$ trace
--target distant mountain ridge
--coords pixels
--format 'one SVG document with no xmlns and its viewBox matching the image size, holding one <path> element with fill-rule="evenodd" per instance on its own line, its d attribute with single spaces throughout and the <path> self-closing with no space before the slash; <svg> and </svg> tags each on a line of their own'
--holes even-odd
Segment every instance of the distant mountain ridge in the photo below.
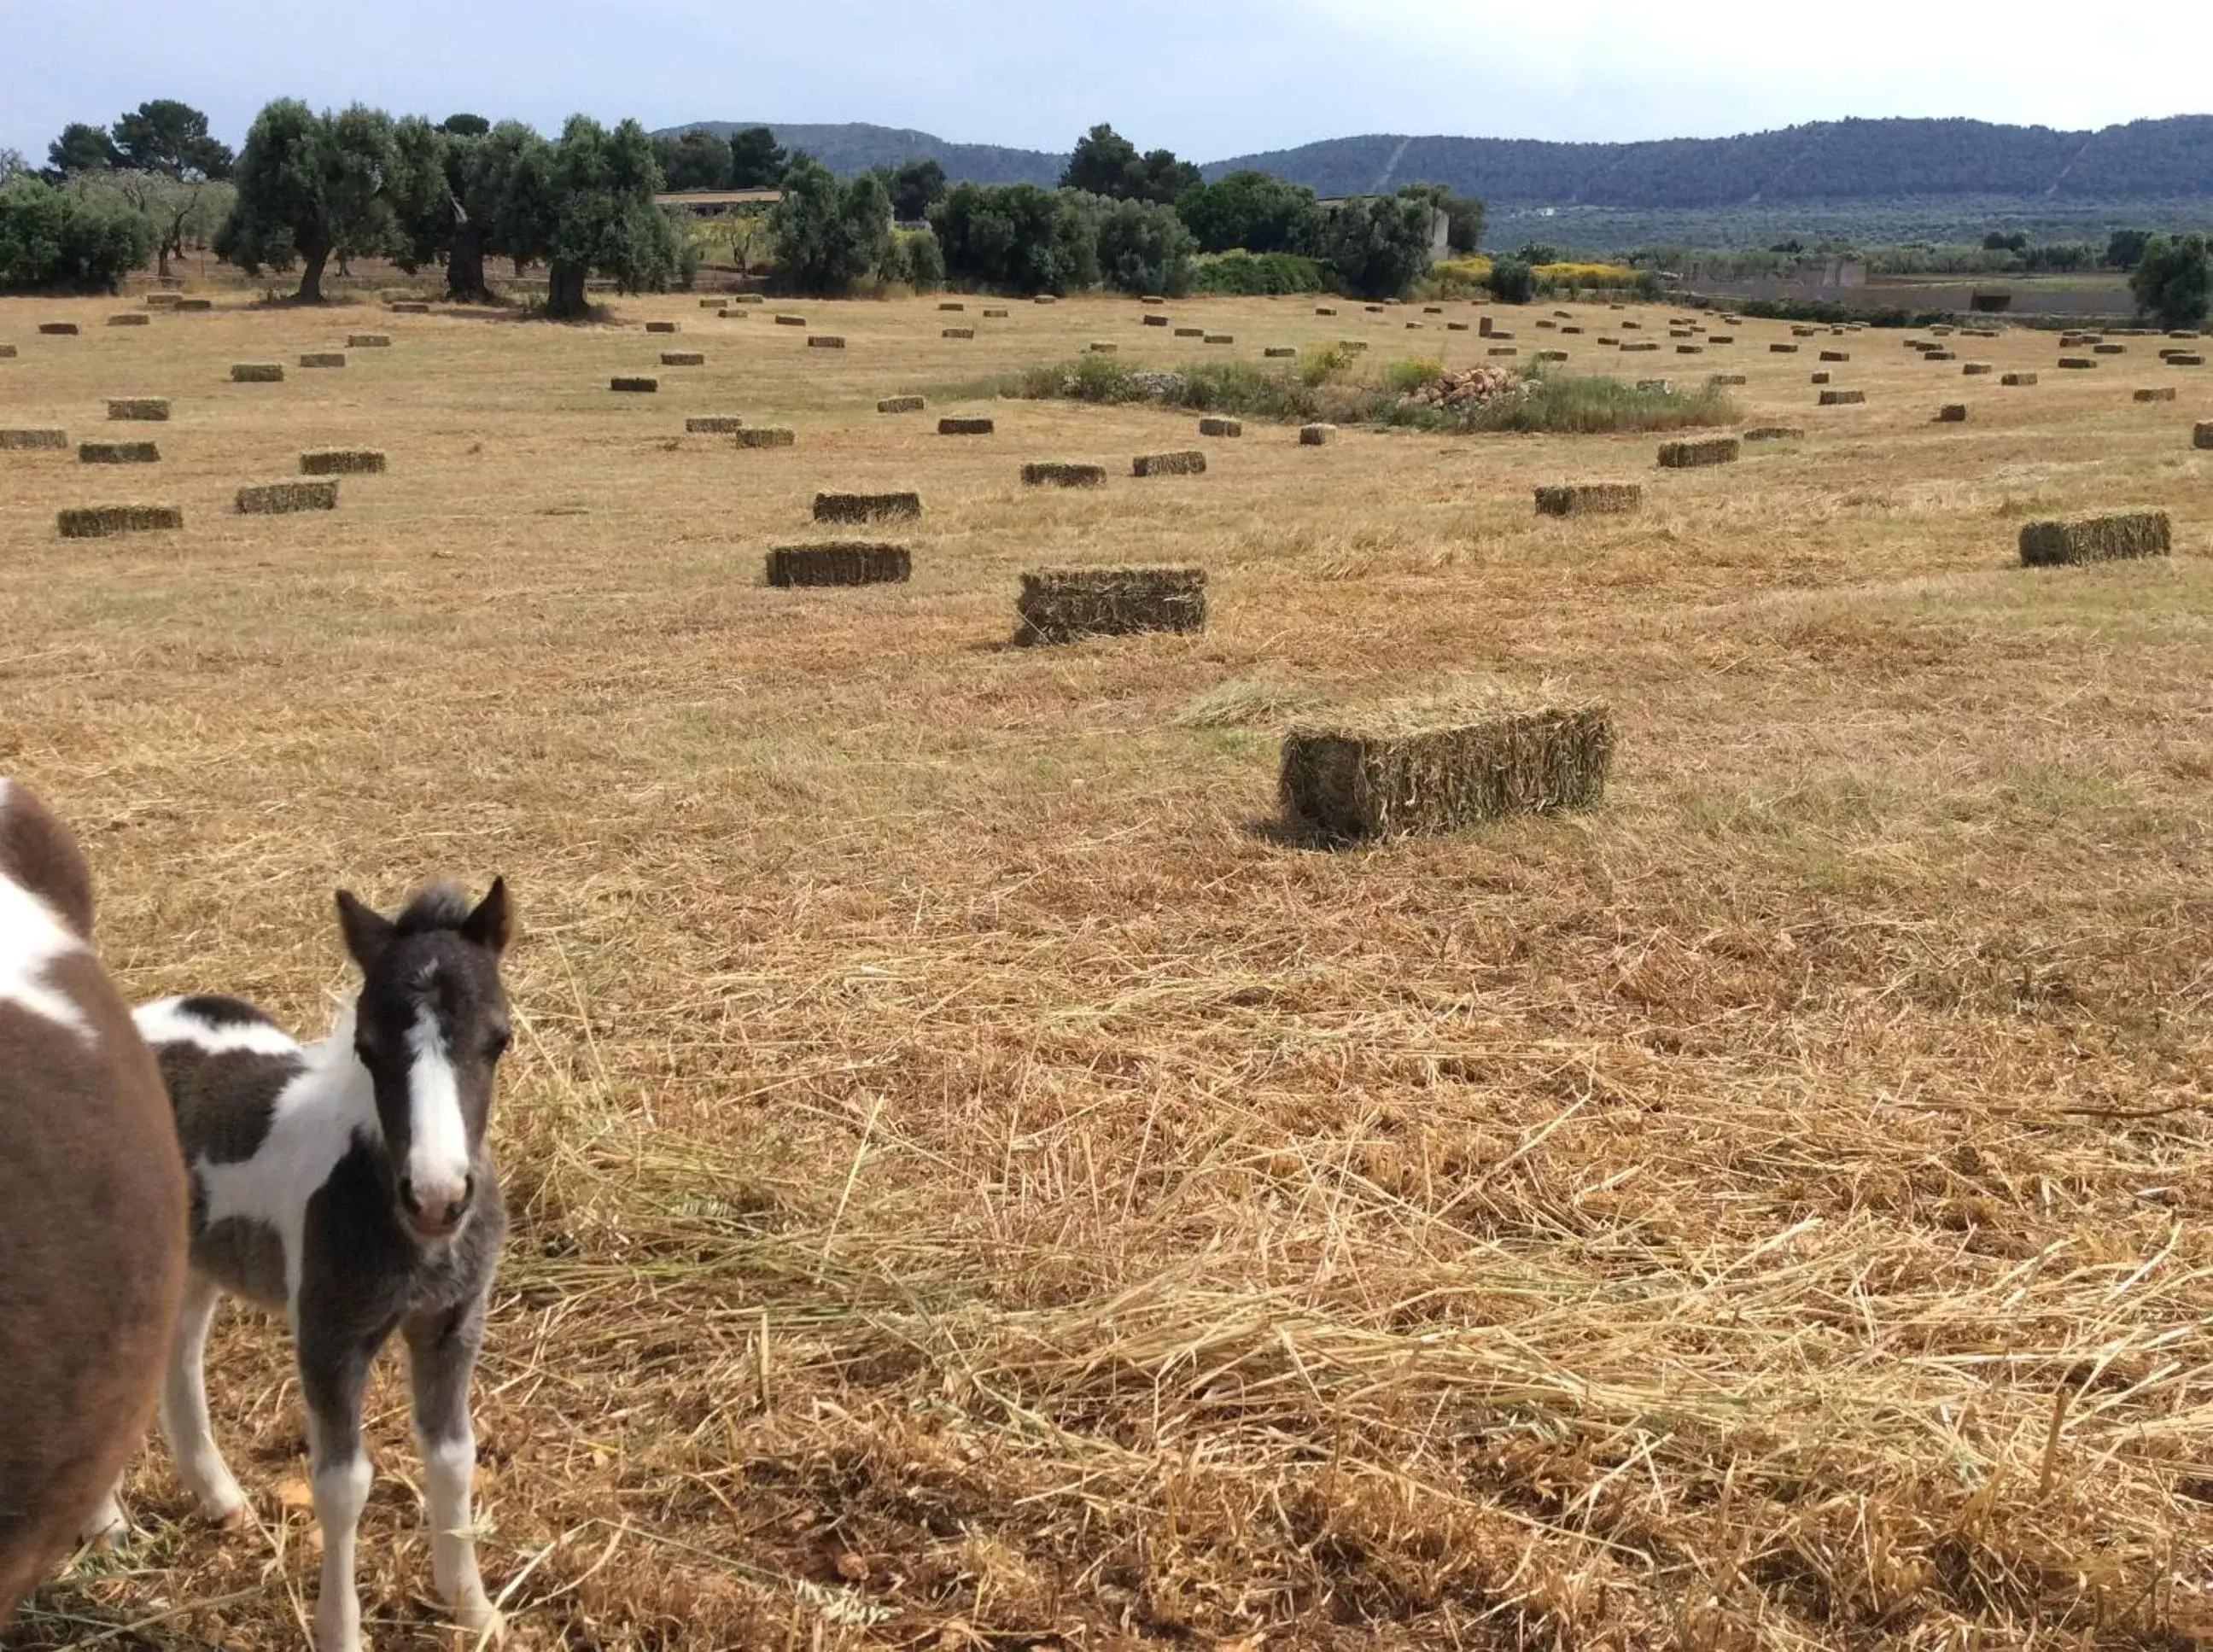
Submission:
<svg viewBox="0 0 2213 1652">
<path fill-rule="evenodd" d="M 1960 119 L 1845 119 L 1729 137 L 1606 144 L 1391 134 L 1346 137 L 1204 164 L 1208 178 L 1248 167 L 1310 186 L 1325 195 L 1374 192 L 1417 180 L 1441 182 L 1500 207 L 1607 207 L 1635 210 L 1711 209 L 1967 196 L 2043 202 L 2213 199 L 2213 115 L 2179 115 L 2078 132 Z M 700 127 L 725 136 L 748 125 L 769 125 L 785 146 L 806 149 L 842 174 L 934 155 L 955 181 L 1056 183 L 1066 155 L 984 144 L 949 143 L 927 132 L 871 125 L 710 121 L 667 129 L 670 134 Z"/>
</svg>

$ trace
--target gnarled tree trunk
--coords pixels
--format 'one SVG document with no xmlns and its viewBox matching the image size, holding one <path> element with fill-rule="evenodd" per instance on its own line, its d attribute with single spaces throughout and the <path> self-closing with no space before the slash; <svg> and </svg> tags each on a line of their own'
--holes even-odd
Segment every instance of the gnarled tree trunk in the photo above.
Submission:
<svg viewBox="0 0 2213 1652">
<path fill-rule="evenodd" d="M 319 303 L 324 302 L 321 288 L 322 275 L 332 250 L 327 245 L 304 249 L 301 279 L 296 298 L 299 302 Z"/>
<path fill-rule="evenodd" d="M 547 314 L 557 319 L 578 319 L 588 314 L 585 287 L 587 272 L 585 265 L 557 260 L 548 264 Z"/>
<path fill-rule="evenodd" d="M 485 282 L 484 234 L 473 222 L 464 220 L 455 223 L 448 246 L 446 276 L 448 298 L 463 302 L 490 302 L 491 296 Z"/>
</svg>

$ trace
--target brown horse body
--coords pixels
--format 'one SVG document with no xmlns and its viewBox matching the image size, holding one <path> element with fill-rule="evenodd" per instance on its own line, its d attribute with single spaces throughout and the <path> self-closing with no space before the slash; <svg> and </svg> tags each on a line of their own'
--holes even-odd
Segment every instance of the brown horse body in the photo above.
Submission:
<svg viewBox="0 0 2213 1652">
<path fill-rule="evenodd" d="M 0 1625 L 72 1543 L 116 1478 L 148 1421 L 177 1311 L 186 1258 L 186 1184 L 162 1079 L 123 1001 L 90 949 L 93 899 L 88 870 L 70 832 L 27 789 L 0 777 Z"/>
</svg>

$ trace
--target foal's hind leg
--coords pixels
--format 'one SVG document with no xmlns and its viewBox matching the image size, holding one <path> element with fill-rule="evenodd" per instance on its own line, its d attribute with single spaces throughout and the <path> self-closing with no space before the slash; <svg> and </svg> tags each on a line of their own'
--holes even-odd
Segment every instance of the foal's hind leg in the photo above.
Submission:
<svg viewBox="0 0 2213 1652">
<path fill-rule="evenodd" d="M 476 1560 L 472 1499 L 475 1451 L 467 1393 L 483 1332 L 484 1304 L 480 1299 L 452 1310 L 410 1320 L 402 1326 L 409 1356 L 415 1430 L 422 1454 L 436 1585 L 458 1625 L 472 1634 L 500 1631 L 501 1618 L 485 1593 Z"/>
<path fill-rule="evenodd" d="M 188 1273 L 160 1400 L 160 1426 L 180 1477 L 210 1519 L 228 1524 L 242 1512 L 246 1498 L 213 1439 L 207 1408 L 204 1369 L 206 1339 L 222 1295 L 219 1285 L 196 1269 Z"/>
</svg>

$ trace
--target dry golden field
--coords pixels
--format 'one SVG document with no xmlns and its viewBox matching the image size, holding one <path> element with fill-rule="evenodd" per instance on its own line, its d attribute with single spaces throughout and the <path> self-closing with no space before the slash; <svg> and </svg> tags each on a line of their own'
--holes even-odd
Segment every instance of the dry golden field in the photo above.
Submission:
<svg viewBox="0 0 2213 1652">
<path fill-rule="evenodd" d="M 778 303 L 717 321 L 686 296 L 616 302 L 620 324 L 570 328 L 451 314 L 248 308 L 233 294 L 212 314 L 103 327 L 122 302 L 0 301 L 0 424 L 158 441 L 157 466 L 85 466 L 70 451 L 0 453 L 0 760 L 81 826 L 104 888 L 103 948 L 130 992 L 241 991 L 312 1032 L 346 978 L 329 901 L 341 883 L 388 904 L 426 875 L 509 876 L 526 924 L 509 973 L 520 1031 L 493 1126 L 517 1222 L 477 1401 L 487 1577 L 526 1646 L 553 1648 L 2163 1648 L 2213 1637 L 2213 454 L 2191 449 L 2213 374 L 2160 367 L 2148 338 L 2088 373 L 2058 373 L 2050 334 L 1957 342 L 2035 388 L 1923 363 L 1884 332 L 1631 357 L 1625 377 L 1743 370 L 1742 421 L 1808 430 L 1728 468 L 1660 472 L 1655 439 L 1355 432 L 1318 449 L 1269 424 L 1204 444 L 1186 413 L 976 399 L 988 377 L 1112 339 L 1136 363 L 1230 353 L 1140 326 L 1137 304 Z M 241 1533 L 197 1521 L 156 1448 L 133 1476 L 134 1547 L 82 1558 L 30 1606 L 7 1646 L 300 1647 L 314 1582 L 300 1423 L 282 1326 L 231 1310 L 211 1361 L 216 1425 L 258 1508 Z M 1272 830 L 1277 734 L 1312 708 L 1502 683 L 1609 701 L 1623 735 L 1602 809 L 1369 850 L 1320 853 Z M 1214 610 L 1206 635 L 1009 648 L 1017 572 L 1046 563 L 1202 563 Z M 373 1394 L 363 1606 L 381 1649 L 442 1646 L 395 1362 Z M 817 489 L 918 487 L 911 585 L 807 593 L 763 588 L 763 551 L 808 538 Z M 1483 360 L 1477 336 L 1290 300 L 1176 305 L 1244 355 L 1360 335 L 1371 353 Z M 2029 572 L 2014 550 L 2026 519 L 2142 505 L 2173 512 L 2172 560 Z M 333 443 L 385 448 L 388 474 L 344 479 L 334 515 L 239 516 L 231 495 Z M 106 500 L 180 503 L 183 532 L 64 541 L 55 511 Z M 1641 479 L 1640 516 L 1541 521 L 1534 485 Z M 393 335 L 338 369 L 233 385 L 227 367 L 339 346 L 352 331 Z M 716 411 L 796 429 L 793 448 L 745 452 L 682 423 Z M 1023 491 L 1021 462 L 1104 460 L 1102 492 Z M 1507 326 L 1606 370 L 1606 309 L 1578 305 L 1579 338 Z M 1204 478 L 1132 480 L 1131 455 L 1198 444 Z M 168 395 L 172 423 L 107 426 L 104 397 Z M 1866 405 L 1814 406 L 1822 347 Z M 939 438 L 939 412 L 991 412 L 995 436 Z M 850 343 L 812 351 L 780 307 Z M 878 397 L 914 391 L 927 415 L 879 417 Z M 659 373 L 657 396 L 611 394 L 624 372 Z"/>
</svg>

